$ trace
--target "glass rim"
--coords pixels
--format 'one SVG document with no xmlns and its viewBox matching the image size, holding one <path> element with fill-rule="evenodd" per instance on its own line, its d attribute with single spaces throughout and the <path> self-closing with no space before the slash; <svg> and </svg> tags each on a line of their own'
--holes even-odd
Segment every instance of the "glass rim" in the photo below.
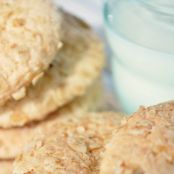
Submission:
<svg viewBox="0 0 174 174">
<path fill-rule="evenodd" d="M 137 47 L 148 50 L 149 51 L 151 51 L 155 53 L 168 55 L 169 56 L 173 56 L 174 54 L 174 53 L 165 52 L 160 50 L 154 49 L 143 45 L 136 42 L 131 39 L 130 39 L 123 34 L 118 31 L 115 30 L 111 24 L 109 18 L 109 1 L 111 0 L 106 0 L 104 3 L 103 9 L 103 13 L 104 23 L 105 27 L 106 27 L 115 35 L 121 39 L 124 40 L 130 44 L 136 45 Z"/>
</svg>

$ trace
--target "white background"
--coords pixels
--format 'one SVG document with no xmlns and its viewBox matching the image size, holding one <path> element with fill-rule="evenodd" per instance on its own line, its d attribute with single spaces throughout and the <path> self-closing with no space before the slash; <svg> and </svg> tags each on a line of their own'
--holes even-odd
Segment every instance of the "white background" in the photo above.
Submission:
<svg viewBox="0 0 174 174">
<path fill-rule="evenodd" d="M 102 15 L 103 5 L 103 0 L 55 0 L 57 4 L 63 7 L 74 14 L 81 17 L 83 19 L 93 26 L 98 33 L 103 36 L 103 19 Z"/>
</svg>

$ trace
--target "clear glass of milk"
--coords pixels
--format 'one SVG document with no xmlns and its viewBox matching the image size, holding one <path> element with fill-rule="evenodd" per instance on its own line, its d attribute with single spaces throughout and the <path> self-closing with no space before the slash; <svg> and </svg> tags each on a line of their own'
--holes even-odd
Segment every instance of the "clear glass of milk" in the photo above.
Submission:
<svg viewBox="0 0 174 174">
<path fill-rule="evenodd" d="M 144 106 L 152 105 L 169 100 L 174 100 L 174 0 L 109 0 L 105 3 L 104 12 L 105 23 L 108 39 L 113 52 L 112 63 L 112 68 L 115 87 L 120 101 L 124 109 L 127 113 L 131 113 L 137 110 L 140 105 L 146 105 Z"/>
</svg>

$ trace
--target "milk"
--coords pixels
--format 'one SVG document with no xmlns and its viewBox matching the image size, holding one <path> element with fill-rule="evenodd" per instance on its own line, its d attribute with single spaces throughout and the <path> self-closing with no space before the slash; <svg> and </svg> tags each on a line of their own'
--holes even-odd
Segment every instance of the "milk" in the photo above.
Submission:
<svg viewBox="0 0 174 174">
<path fill-rule="evenodd" d="M 118 32 L 124 37 L 143 46 L 157 50 L 170 53 L 174 53 L 174 16 L 170 15 L 166 12 L 162 12 L 157 9 L 154 10 L 155 7 L 147 4 L 141 3 L 141 0 L 117 0 L 119 1 L 115 1 L 115 3 L 114 7 L 111 11 L 110 20 L 110 22 L 114 30 Z M 174 1 L 172 0 L 172 4 L 174 5 Z M 173 7 L 173 11 L 174 13 L 174 9 Z M 121 3 L 118 2 L 121 1 Z"/>
<path fill-rule="evenodd" d="M 145 106 L 156 104 L 168 100 L 174 99 L 174 14 L 174 0 L 162 0 L 157 2 L 157 0 L 145 0 L 147 1 L 139 0 L 110 0 L 109 3 L 110 7 L 106 6 L 105 11 L 107 14 L 107 23 L 106 28 L 109 41 L 113 51 L 112 67 L 114 78 L 115 86 L 117 90 L 117 93 L 125 111 L 132 114 L 140 105 L 147 105 Z"/>
</svg>

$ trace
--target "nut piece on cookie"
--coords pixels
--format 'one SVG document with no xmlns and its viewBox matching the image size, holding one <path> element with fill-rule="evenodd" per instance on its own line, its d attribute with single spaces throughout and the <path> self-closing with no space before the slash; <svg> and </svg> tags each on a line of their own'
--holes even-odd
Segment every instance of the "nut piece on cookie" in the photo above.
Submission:
<svg viewBox="0 0 174 174">
<path fill-rule="evenodd" d="M 53 60 L 56 56 L 60 46 L 60 31 L 61 16 L 58 11 L 55 7 L 51 2 L 51 0 L 2 0 L 0 3 L 0 41 L 1 39 L 0 48 L 0 101 L 0 105 L 6 104 L 7 100 L 13 99 L 16 100 L 16 94 L 18 94 L 20 90 L 26 87 L 41 73 L 48 68 L 49 65 Z M 17 96 L 17 100 L 25 96 L 26 95 Z"/>
<path fill-rule="evenodd" d="M 99 169 L 100 157 L 104 149 L 104 145 L 108 138 L 110 137 L 112 130 L 119 126 L 122 118 L 122 116 L 118 114 L 106 113 L 101 113 L 99 114 L 87 114 L 84 116 L 76 117 L 78 116 L 70 117 L 66 117 L 58 122 L 51 125 L 51 129 L 42 136 L 38 137 L 30 144 L 24 153 L 17 158 L 14 164 L 14 174 L 23 174 L 27 173 L 38 174 L 42 173 L 43 174 L 65 174 L 69 173 L 74 174 L 80 173 L 85 174 L 95 174 L 99 173 Z"/>
<path fill-rule="evenodd" d="M 170 102 L 147 108 L 142 108 L 125 122 L 119 130 L 114 133 L 110 141 L 106 147 L 106 151 L 103 156 L 103 159 L 101 165 L 101 174 L 174 174 L 174 124 L 173 120 L 174 114 L 174 102 Z"/>
</svg>

